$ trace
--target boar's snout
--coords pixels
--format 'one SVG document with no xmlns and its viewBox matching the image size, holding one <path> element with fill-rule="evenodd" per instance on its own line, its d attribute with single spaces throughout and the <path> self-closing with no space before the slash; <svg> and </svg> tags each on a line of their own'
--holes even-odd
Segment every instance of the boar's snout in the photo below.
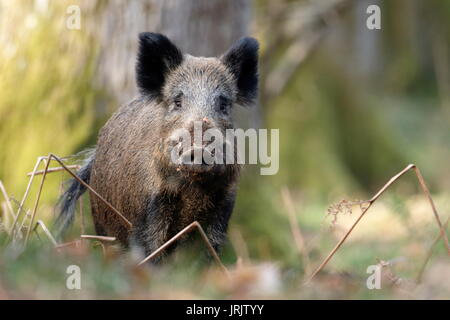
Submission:
<svg viewBox="0 0 450 320">
<path fill-rule="evenodd" d="M 208 172 L 213 170 L 217 170 L 220 168 L 214 160 L 214 155 L 215 151 L 208 150 L 208 148 L 198 147 L 194 146 L 181 154 L 179 163 L 178 170 L 183 170 L 195 172 Z"/>
<path fill-rule="evenodd" d="M 172 164 L 176 167 L 178 171 L 207 172 L 212 170 L 217 171 L 223 171 L 225 163 L 224 155 L 225 141 L 225 136 L 222 131 L 216 126 L 214 122 L 208 118 L 204 117 L 203 118 L 192 122 L 184 128 L 174 130 L 167 141 L 170 160 Z"/>
</svg>

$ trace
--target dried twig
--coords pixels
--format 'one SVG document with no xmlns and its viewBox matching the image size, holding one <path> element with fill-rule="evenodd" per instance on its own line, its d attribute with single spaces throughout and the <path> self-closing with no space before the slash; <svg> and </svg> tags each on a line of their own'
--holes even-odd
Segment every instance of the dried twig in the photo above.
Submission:
<svg viewBox="0 0 450 320">
<path fill-rule="evenodd" d="M 96 246 L 100 246 L 102 250 L 103 256 L 106 256 L 106 247 L 104 243 L 102 242 L 112 242 L 116 240 L 116 237 L 101 236 L 93 235 L 82 235 L 80 236 L 81 240 L 93 240 L 95 241 L 93 245 L 94 247 Z"/>
<path fill-rule="evenodd" d="M 83 209 L 83 196 L 80 196 L 79 201 L 79 206 L 80 224 L 80 228 L 81 234 L 84 234 L 85 232 L 85 225 Z"/>
<path fill-rule="evenodd" d="M 38 157 L 34 168 L 31 176 L 28 183 L 26 190 L 18 208 L 16 216 L 10 230 L 10 236 L 13 240 L 16 230 L 16 226 L 23 208 L 23 206 L 31 188 L 35 175 L 36 172 L 41 162 L 45 160 L 47 158 L 45 157 Z M 21 228 L 18 229 L 21 230 Z"/>
<path fill-rule="evenodd" d="M 82 240 L 78 240 L 80 239 L 76 240 L 60 244 L 59 243 L 56 247 L 55 245 L 55 249 L 60 249 L 73 246 L 78 247 L 82 245 Z"/>
<path fill-rule="evenodd" d="M 330 205 L 330 206 L 327 211 L 327 215 L 332 217 L 331 225 L 334 226 L 336 225 L 339 213 L 340 214 L 346 214 L 351 215 L 353 212 L 353 207 L 358 205 L 361 211 L 365 209 L 364 205 L 368 205 L 369 201 L 363 201 L 359 200 L 355 201 L 349 201 L 344 199 L 339 202 L 335 204 Z"/>
<path fill-rule="evenodd" d="M 234 228 L 230 230 L 230 241 L 238 257 L 238 261 L 243 261 L 248 262 L 250 261 L 250 257 L 247 245 L 244 238 L 243 237 L 242 233 L 240 232 L 238 228 Z"/>
<path fill-rule="evenodd" d="M 434 240 L 427 253 L 426 257 L 419 270 L 416 280 L 417 283 L 421 283 L 423 275 L 427 265 L 433 254 L 435 248 L 440 240 L 442 236 L 442 235 L 441 231 L 439 234 Z M 446 229 L 450 221 L 450 217 L 449 216 L 444 224 L 444 228 Z"/>
<path fill-rule="evenodd" d="M 447 235 L 444 227 L 441 222 L 437 211 L 429 191 L 423 178 L 418 167 L 414 164 L 410 164 L 387 182 L 368 202 L 368 205 L 362 211 L 360 215 L 353 224 L 347 232 L 341 239 L 324 260 L 309 278 L 308 282 L 312 280 L 327 264 L 342 245 L 356 226 L 376 200 L 396 181 L 403 175 L 407 172 L 412 169 L 415 173 L 417 177 L 421 188 L 423 192 L 427 198 L 431 206 L 438 225 L 440 230 L 440 238 L 442 237 L 446 247 L 449 255 L 450 255 L 450 247 Z"/>
<path fill-rule="evenodd" d="M 429 202 L 438 225 L 440 230 L 440 235 L 443 239 L 445 245 L 447 249 L 447 254 L 450 255 L 450 246 L 446 231 L 441 221 L 438 213 L 427 186 L 419 169 L 419 168 L 414 165 L 412 165 L 421 187 Z"/>
<path fill-rule="evenodd" d="M 13 219 L 15 219 L 15 215 L 10 201 L 9 197 L 3 184 L 1 180 L 0 181 L 0 191 L 1 191 L 6 202 L 6 204 L 7 212 L 11 215 Z M 6 215 L 6 210 L 5 213 Z"/>
<path fill-rule="evenodd" d="M 3 219 L 0 220 L 0 234 L 3 230 L 4 231 L 8 234 L 10 232 L 7 227 L 9 224 L 10 219 L 8 213 L 7 215 L 8 209 L 6 202 L 5 201 L 1 203 L 1 207 L 2 211 L 4 214 Z"/>
<path fill-rule="evenodd" d="M 117 214 L 124 224 L 130 229 L 132 228 L 131 222 L 127 219 L 115 208 L 106 200 L 100 195 L 90 186 L 69 169 L 62 161 L 61 159 L 53 154 L 49 154 L 47 158 L 48 160 L 46 164 L 39 189 L 34 207 L 32 213 L 31 219 L 30 226 L 33 224 L 35 217 L 40 198 L 42 193 L 43 186 L 49 167 L 50 162 L 52 159 L 58 162 L 71 176 L 88 189 L 103 202 L 116 214 Z M 28 228 L 24 243 L 26 245 L 29 238 L 31 228 Z"/>
<path fill-rule="evenodd" d="M 93 194 L 103 202 L 110 209 L 116 214 L 118 215 L 118 216 L 127 227 L 130 231 L 132 227 L 132 223 L 126 218 L 113 206 L 105 199 L 93 189 L 90 185 L 85 182 L 69 169 L 62 161 L 62 160 L 53 154 L 49 154 L 49 159 L 53 158 L 56 161 L 76 180 L 88 189 Z"/>
<path fill-rule="evenodd" d="M 35 204 L 33 209 L 29 226 L 28 230 L 27 230 L 24 242 L 24 245 L 26 245 L 30 235 L 31 229 L 32 224 L 33 226 L 35 216 L 42 192 L 43 186 L 48 168 L 49 168 L 50 160 L 50 156 L 49 154 L 48 161 L 46 161 L 46 164 L 44 172 L 36 199 Z M 35 175 L 35 172 L 32 174 Z"/>
<path fill-rule="evenodd" d="M 38 226 L 40 226 L 46 235 L 50 240 L 55 247 L 59 244 L 57 242 L 54 238 L 48 229 L 45 225 L 43 221 L 39 220 L 38 220 L 33 230 L 36 230 Z"/>
<path fill-rule="evenodd" d="M 93 245 L 93 247 L 99 246 L 101 247 L 103 256 L 106 257 L 106 247 L 104 243 L 100 241 L 96 241 Z"/>
<path fill-rule="evenodd" d="M 63 167 L 56 167 L 52 168 L 49 168 L 47 171 L 47 173 L 50 173 L 63 171 L 66 169 Z M 32 172 L 27 173 L 27 176 L 31 176 L 34 172 L 34 175 L 42 175 L 44 172 L 44 170 L 38 170 L 40 171 Z M 67 168 L 72 169 L 78 170 L 81 167 L 78 165 L 67 165 Z"/>
<path fill-rule="evenodd" d="M 206 234 L 200 224 L 196 221 L 194 221 L 166 242 L 156 250 L 140 262 L 139 261 L 138 266 L 140 266 L 155 257 L 185 234 L 190 232 L 195 229 L 198 230 L 208 249 L 213 257 L 215 259 L 219 266 L 224 272 L 229 277 L 229 272 L 223 264 L 220 259 L 217 253 L 211 244 Z"/>
<path fill-rule="evenodd" d="M 103 241 L 112 242 L 116 240 L 116 237 L 103 236 L 91 235 L 86 235 L 82 234 L 80 237 L 81 239 L 96 240 Z"/>
<path fill-rule="evenodd" d="M 294 206 L 291 195 L 288 188 L 284 187 L 281 192 L 282 199 L 288 213 L 289 221 L 291 229 L 291 232 L 293 236 L 295 244 L 299 253 L 302 257 L 304 263 L 305 269 L 305 274 L 310 274 L 311 270 L 311 267 L 308 248 L 302 232 L 298 223 L 296 219 Z"/>
</svg>

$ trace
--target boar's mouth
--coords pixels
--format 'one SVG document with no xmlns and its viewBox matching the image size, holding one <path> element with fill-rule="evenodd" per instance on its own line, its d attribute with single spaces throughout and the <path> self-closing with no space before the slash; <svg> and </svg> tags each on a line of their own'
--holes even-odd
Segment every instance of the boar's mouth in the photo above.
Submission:
<svg viewBox="0 0 450 320">
<path fill-rule="evenodd" d="M 194 146 L 184 151 L 179 153 L 178 157 L 174 163 L 177 171 L 182 172 L 202 173 L 215 172 L 220 172 L 224 171 L 225 167 L 222 154 L 217 154 L 216 150 L 205 147 L 196 147 Z"/>
</svg>

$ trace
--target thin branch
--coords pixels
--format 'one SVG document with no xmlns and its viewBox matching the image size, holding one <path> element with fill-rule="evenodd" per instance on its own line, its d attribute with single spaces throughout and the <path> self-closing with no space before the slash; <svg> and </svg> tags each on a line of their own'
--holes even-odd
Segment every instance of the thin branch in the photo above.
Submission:
<svg viewBox="0 0 450 320">
<path fill-rule="evenodd" d="M 232 245 L 236 254 L 239 258 L 237 258 L 247 262 L 251 261 L 250 260 L 250 256 L 249 254 L 247 245 L 244 239 L 242 233 L 236 228 L 234 228 L 230 230 L 230 234 L 229 238 Z"/>
<path fill-rule="evenodd" d="M 8 208 L 6 203 L 5 201 L 1 203 L 1 207 L 4 214 L 4 216 L 2 220 L 0 222 L 0 234 L 3 230 L 9 235 L 10 232 L 7 227 L 8 226 L 10 221 L 9 219 L 9 215 L 7 214 Z"/>
<path fill-rule="evenodd" d="M 52 158 L 60 164 L 72 177 L 88 189 L 98 198 L 106 205 L 116 214 L 128 228 L 130 230 L 131 230 L 133 225 L 132 224 L 128 219 L 124 217 L 122 213 L 121 213 L 105 199 L 93 189 L 90 185 L 85 182 L 74 173 L 62 162 L 60 158 L 59 158 L 53 154 L 49 154 L 49 158 Z"/>
<path fill-rule="evenodd" d="M 59 249 L 57 250 L 64 248 L 73 246 L 77 247 L 81 245 L 82 245 L 82 241 L 78 239 L 79 240 L 76 240 L 72 241 L 57 245 L 55 248 L 55 249 Z"/>
<path fill-rule="evenodd" d="M 79 206 L 80 224 L 80 228 L 81 234 L 84 234 L 85 232 L 85 225 L 83 209 L 83 196 L 80 196 L 79 201 Z"/>
<path fill-rule="evenodd" d="M 93 247 L 98 246 L 100 246 L 101 247 L 103 256 L 106 257 L 106 247 L 104 243 L 100 241 L 96 241 L 93 245 Z"/>
<path fill-rule="evenodd" d="M 446 231 L 441 221 L 435 205 L 428 188 L 418 167 L 414 166 L 413 168 L 419 181 L 419 183 L 431 206 L 437 223 L 439 225 L 440 233 L 440 234 L 444 241 L 447 249 L 447 254 L 450 255 L 450 249 L 449 240 L 447 236 Z"/>
<path fill-rule="evenodd" d="M 27 230 L 27 231 L 24 242 L 25 247 L 27 243 L 30 235 L 31 230 L 31 226 L 33 225 L 37 210 L 37 209 L 40 199 L 42 192 L 43 187 L 47 171 L 49 167 L 50 161 L 50 156 L 49 154 L 48 161 L 46 161 L 46 164 L 44 172 L 36 199 L 35 204 L 33 209 L 29 226 Z M 26 216 L 24 219 L 25 220 Z"/>
<path fill-rule="evenodd" d="M 309 252 L 302 232 L 298 223 L 296 219 L 295 212 L 294 203 L 293 205 L 292 197 L 288 189 L 285 186 L 281 191 L 281 195 L 288 214 L 291 231 L 297 250 L 302 257 L 304 263 L 305 269 L 305 274 L 310 274 L 311 270 L 311 265 L 309 256 Z"/>
<path fill-rule="evenodd" d="M 86 235 L 82 234 L 80 237 L 81 239 L 96 240 L 103 241 L 112 242 L 116 240 L 116 237 L 103 236 L 93 235 Z"/>
<path fill-rule="evenodd" d="M 56 172 L 63 171 L 66 169 L 63 167 L 55 167 L 53 168 L 49 168 L 47 172 L 47 173 L 51 173 Z M 27 173 L 27 176 L 29 176 L 33 175 L 33 172 L 36 175 L 42 175 L 44 172 L 44 170 L 38 170 L 40 171 L 32 172 Z M 78 170 L 81 167 L 78 165 L 68 165 L 67 168 L 72 169 Z"/>
<path fill-rule="evenodd" d="M 391 185 L 407 172 L 412 169 L 413 169 L 419 181 L 419 183 L 431 206 L 435 217 L 439 226 L 440 230 L 440 237 L 442 237 L 449 254 L 450 256 L 450 248 L 448 239 L 444 228 L 441 222 L 435 206 L 428 189 L 422 176 L 419 169 L 414 164 L 410 164 L 387 182 L 368 202 L 368 206 L 363 209 L 361 214 L 347 232 L 341 239 L 310 277 L 307 282 L 310 282 L 327 264 L 343 244 L 350 234 L 372 205 Z"/>
<path fill-rule="evenodd" d="M 140 262 L 139 261 L 138 266 L 140 266 L 160 254 L 164 250 L 171 245 L 186 233 L 188 233 L 195 229 L 198 230 L 208 249 L 213 257 L 215 259 L 219 266 L 224 272 L 229 277 L 229 272 L 223 264 L 220 259 L 217 253 L 211 244 L 206 234 L 200 224 L 196 221 L 194 221 L 166 242 L 156 250 Z"/>
<path fill-rule="evenodd" d="M 3 184 L 1 180 L 0 181 L 0 191 L 1 191 L 6 202 L 6 206 L 8 210 L 7 210 L 10 215 L 11 215 L 14 220 L 16 216 L 15 217 L 14 211 L 11 204 L 9 197 Z M 6 212 L 5 213 L 6 215 Z"/>
<path fill-rule="evenodd" d="M 49 154 L 47 158 L 46 166 L 43 173 L 36 200 L 32 213 L 31 219 L 30 226 L 33 225 L 42 191 L 44 182 L 49 168 L 49 165 L 52 159 L 56 161 L 76 180 L 88 189 L 113 211 L 114 213 L 118 215 L 124 224 L 130 229 L 132 228 L 131 222 L 127 219 L 115 208 L 106 200 L 100 195 L 90 186 L 69 169 L 62 161 L 60 158 L 53 154 Z M 31 228 L 28 228 L 24 243 L 26 245 L 29 238 Z"/>
<path fill-rule="evenodd" d="M 43 230 L 46 235 L 50 240 L 55 247 L 59 245 L 52 235 L 48 229 L 45 225 L 43 221 L 39 220 L 38 220 L 35 226 L 34 230 L 36 230 L 39 225 Z"/>
<path fill-rule="evenodd" d="M 434 240 L 427 253 L 426 257 L 419 270 L 418 274 L 416 278 L 416 283 L 420 284 L 422 280 L 425 269 L 433 254 L 435 248 L 439 242 L 442 236 L 442 233 L 439 233 L 439 234 Z M 444 224 L 444 228 L 446 229 L 450 221 L 450 217 L 449 216 Z"/>
<path fill-rule="evenodd" d="M 18 208 L 16 216 L 10 230 L 10 236 L 13 240 L 15 235 L 16 230 L 16 226 L 23 208 L 23 206 L 27 198 L 37 170 L 41 162 L 44 161 L 45 157 L 38 157 L 34 168 L 31 176 L 28 183 L 26 190 Z M 21 228 L 18 229 L 21 230 Z"/>
<path fill-rule="evenodd" d="M 14 237 L 16 230 L 16 226 L 23 208 L 24 203 L 27 198 L 33 182 L 35 176 L 43 173 L 44 171 L 40 170 L 38 172 L 38 168 L 41 162 L 44 162 L 45 166 L 49 157 L 45 156 L 42 156 L 37 159 L 34 169 L 32 169 L 34 170 L 26 175 L 31 176 L 27 187 L 24 195 L 18 209 L 16 217 L 11 228 L 12 232 L 11 233 L 11 237 L 15 238 Z M 22 230 L 23 227 L 27 216 L 26 215 L 18 229 L 18 230 Z M 66 158 L 68 157 L 64 157 L 59 159 L 62 161 L 68 159 Z M 49 171 L 55 168 L 49 168 L 47 172 L 51 172 Z"/>
</svg>

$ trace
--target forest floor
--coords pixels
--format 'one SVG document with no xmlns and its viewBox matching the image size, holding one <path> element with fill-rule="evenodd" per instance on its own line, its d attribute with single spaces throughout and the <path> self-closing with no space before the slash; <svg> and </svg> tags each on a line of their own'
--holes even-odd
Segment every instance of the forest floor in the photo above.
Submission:
<svg viewBox="0 0 450 320">
<path fill-rule="evenodd" d="M 65 240 L 70 244 L 56 247 L 41 228 L 32 233 L 25 250 L 20 249 L 20 240 L 15 246 L 9 239 L 6 231 L 0 233 L 0 299 L 22 298 L 39 299 L 93 299 L 97 298 L 116 299 L 128 298 L 135 299 L 299 299 L 373 299 L 377 298 L 424 299 L 450 299 L 450 260 L 443 241 L 437 238 L 439 231 L 428 202 L 421 193 L 401 201 L 392 194 L 375 203 L 325 267 L 309 282 L 310 276 L 340 239 L 344 236 L 360 213 L 358 208 L 339 208 L 331 205 L 327 215 L 327 204 L 304 203 L 300 209 L 295 209 L 301 213 L 285 225 L 285 249 L 275 254 L 270 246 L 265 246 L 264 239 L 270 242 L 273 237 L 268 234 L 252 239 L 250 232 L 238 223 L 232 223 L 229 231 L 230 239 L 220 256 L 228 272 L 221 269 L 213 259 L 208 258 L 207 249 L 199 236 L 189 245 L 182 245 L 160 265 L 138 265 L 140 258 L 133 252 L 124 251 L 119 245 L 105 241 L 79 239 L 79 218 Z M 437 208 L 449 208 L 450 194 L 432 195 Z M 373 269 L 369 270 L 370 266 L 380 271 L 380 289 L 374 288 Z M 73 265 L 79 267 L 80 289 L 74 288 Z M 85 234 L 94 234 L 88 213 L 85 212 Z M 43 206 L 39 209 L 43 216 L 51 216 L 54 208 Z"/>
</svg>

